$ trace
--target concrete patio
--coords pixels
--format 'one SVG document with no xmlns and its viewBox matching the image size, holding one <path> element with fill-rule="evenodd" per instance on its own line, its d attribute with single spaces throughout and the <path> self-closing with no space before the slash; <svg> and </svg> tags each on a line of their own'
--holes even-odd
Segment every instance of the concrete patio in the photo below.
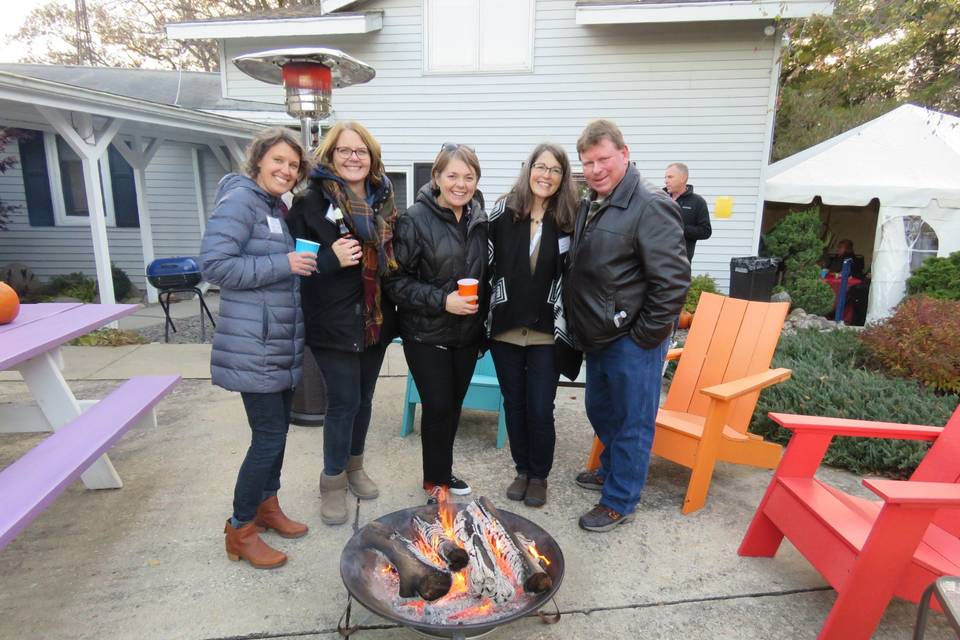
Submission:
<svg viewBox="0 0 960 640">
<path fill-rule="evenodd" d="M 110 348 L 65 348 L 66 375 L 80 398 L 98 397 L 133 374 L 179 372 L 185 379 L 160 405 L 156 429 L 129 431 L 109 453 L 126 486 L 119 490 L 89 491 L 76 482 L 0 554 L 0 638 L 160 638 L 198 640 L 234 638 L 337 638 L 337 624 L 348 601 L 337 568 L 341 549 L 353 532 L 350 524 L 331 528 L 320 523 L 317 484 L 321 463 L 322 429 L 291 427 L 281 497 L 287 512 L 309 523 L 312 532 L 301 540 L 268 539 L 291 556 L 288 565 L 276 571 L 255 571 L 244 563 L 229 562 L 223 550 L 223 521 L 229 515 L 233 481 L 250 437 L 239 396 L 209 385 L 209 345 L 152 345 Z M 592 434 L 583 412 L 582 390 L 561 388 L 557 400 L 558 445 L 548 504 L 540 510 L 507 501 L 502 494 L 513 474 L 508 449 L 495 449 L 496 421 L 492 414 L 465 412 L 455 451 L 455 472 L 501 507 L 533 520 L 554 535 L 564 551 L 567 572 L 555 601 L 564 615 L 558 625 L 546 626 L 534 615 L 492 632 L 490 638 L 814 638 L 836 596 L 787 542 L 775 559 L 739 558 L 737 546 L 771 473 L 720 463 L 705 510 L 683 517 L 679 511 L 688 471 L 654 458 L 637 521 L 605 535 L 578 530 L 576 518 L 592 505 L 596 494 L 580 489 L 571 480 L 585 460 Z M 381 497 L 361 504 L 359 525 L 390 511 L 422 503 L 419 437 L 398 437 L 406 372 L 401 350 L 393 345 L 379 381 L 367 451 L 368 468 L 381 487 Z M 889 608 L 876 638 L 909 638 L 916 615 L 916 605 L 896 600 Z M 415 633 L 354 607 L 353 623 L 362 623 L 356 638 L 415 638 Z M 18 458 L 43 435 L 0 435 L 0 469 Z M 14 373 L 0 376 L 0 404 L 30 397 Z M 927 638 L 953 637 L 942 616 L 933 615 Z M 860 479 L 844 472 L 827 470 L 830 480 L 850 490 Z"/>
</svg>

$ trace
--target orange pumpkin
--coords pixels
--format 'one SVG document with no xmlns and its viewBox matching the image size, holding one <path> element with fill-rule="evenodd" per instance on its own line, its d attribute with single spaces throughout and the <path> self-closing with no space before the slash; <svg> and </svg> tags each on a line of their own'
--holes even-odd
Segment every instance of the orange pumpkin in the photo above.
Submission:
<svg viewBox="0 0 960 640">
<path fill-rule="evenodd" d="M 20 309 L 20 302 L 16 291 L 4 282 L 0 282 L 0 324 L 5 324 L 10 322 L 16 318 Z"/>
<path fill-rule="evenodd" d="M 692 322 L 693 318 L 693 314 L 685 310 L 682 310 L 679 317 L 679 322 L 678 327 L 681 329 L 688 329 Z"/>
</svg>

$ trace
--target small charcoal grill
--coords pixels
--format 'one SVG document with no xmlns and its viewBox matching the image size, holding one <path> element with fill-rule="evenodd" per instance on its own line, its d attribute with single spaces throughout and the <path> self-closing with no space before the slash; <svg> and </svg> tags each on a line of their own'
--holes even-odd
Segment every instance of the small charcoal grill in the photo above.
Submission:
<svg viewBox="0 0 960 640">
<path fill-rule="evenodd" d="M 507 511 L 499 510 L 500 520 L 512 529 L 521 533 L 535 544 L 540 553 L 550 559 L 550 565 L 544 568 L 552 580 L 552 587 L 543 593 L 527 595 L 527 600 L 519 607 L 512 607 L 499 615 L 495 613 L 479 621 L 464 621 L 453 624 L 435 624 L 407 615 L 382 596 L 382 591 L 376 584 L 378 572 L 382 572 L 383 556 L 363 543 L 363 532 L 370 524 L 354 534 L 342 551 L 340 562 L 341 578 L 350 595 L 372 613 L 407 627 L 421 635 L 432 638 L 445 638 L 462 639 L 478 637 L 540 609 L 551 599 L 559 588 L 564 574 L 564 559 L 560 547 L 552 536 L 536 524 L 520 516 Z M 375 521 L 403 535 L 411 535 L 411 521 L 415 515 L 431 522 L 438 517 L 438 505 L 428 505 L 401 510 L 381 517 Z M 553 619 L 541 613 L 546 622 L 555 622 L 560 615 Z M 349 626 L 349 607 L 346 620 Z"/>
<path fill-rule="evenodd" d="M 205 340 L 204 313 L 209 320 L 212 326 L 216 326 L 211 313 L 204 300 L 203 293 L 198 286 L 202 280 L 202 274 L 197 260 L 192 257 L 174 257 L 153 260 L 147 267 L 146 274 L 148 282 L 159 291 L 159 302 L 165 314 L 165 342 L 169 342 L 169 330 L 177 331 L 169 312 L 171 294 L 179 292 L 191 292 L 196 294 L 201 308 L 201 340 Z"/>
</svg>

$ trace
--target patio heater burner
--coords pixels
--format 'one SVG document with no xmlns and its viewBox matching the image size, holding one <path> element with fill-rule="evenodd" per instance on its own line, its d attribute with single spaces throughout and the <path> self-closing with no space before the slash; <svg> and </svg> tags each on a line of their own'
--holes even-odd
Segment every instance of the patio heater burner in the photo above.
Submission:
<svg viewBox="0 0 960 640">
<path fill-rule="evenodd" d="M 409 508 L 382 516 L 356 532 L 343 549 L 340 561 L 341 578 L 350 595 L 372 613 L 407 627 L 425 637 L 462 639 L 479 637 L 542 608 L 558 590 L 564 574 L 564 559 L 561 549 L 552 536 L 536 524 L 516 514 L 496 509 L 484 497 L 468 504 L 445 503 Z M 449 590 L 443 589 L 426 600 L 416 593 L 409 597 L 401 597 L 405 580 L 409 589 L 409 566 L 384 550 L 387 537 L 391 544 L 408 548 L 433 574 L 444 573 Z M 538 561 L 518 571 L 516 561 L 497 539 L 509 536 L 526 546 Z M 471 562 L 464 568 L 454 571 L 443 561 L 444 547 L 452 541 L 468 552 Z M 496 576 L 485 574 L 477 564 L 480 556 L 496 567 Z M 531 579 L 531 573 L 545 573 L 538 593 L 527 590 L 538 581 Z M 486 520 L 484 514 L 493 511 L 496 519 Z M 544 622 L 555 622 L 559 617 L 552 619 L 541 613 Z M 464 545 L 470 531 L 478 533 Z M 431 527 L 440 527 L 448 533 L 437 532 Z M 488 532 L 487 527 L 501 530 Z"/>
</svg>

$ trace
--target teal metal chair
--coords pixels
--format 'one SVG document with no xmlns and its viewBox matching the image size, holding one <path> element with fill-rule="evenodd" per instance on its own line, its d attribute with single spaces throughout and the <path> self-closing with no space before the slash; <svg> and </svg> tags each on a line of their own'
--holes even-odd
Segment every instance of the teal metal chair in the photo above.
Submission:
<svg viewBox="0 0 960 640">
<path fill-rule="evenodd" d="M 503 399 L 491 354 L 488 350 L 483 357 L 478 361 L 463 403 L 463 408 L 498 412 L 498 429 L 496 447 L 501 449 L 506 441 L 507 435 Z M 416 404 L 421 403 L 421 398 L 412 376 L 408 371 L 405 399 L 405 406 L 400 434 L 403 438 L 413 432 L 413 426 Z"/>
</svg>

